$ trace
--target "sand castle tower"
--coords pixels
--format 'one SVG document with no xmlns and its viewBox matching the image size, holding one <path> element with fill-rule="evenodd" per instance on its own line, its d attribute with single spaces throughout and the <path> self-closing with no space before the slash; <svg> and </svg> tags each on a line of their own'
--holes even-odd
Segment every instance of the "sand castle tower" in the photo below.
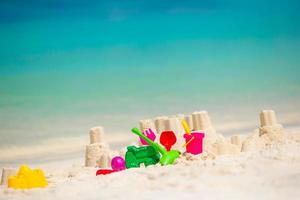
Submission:
<svg viewBox="0 0 300 200">
<path fill-rule="evenodd" d="M 204 130 L 211 127 L 211 122 L 209 117 L 207 111 L 199 111 L 201 112 L 196 112 L 192 113 L 192 117 L 193 121 L 194 130 Z"/>
<path fill-rule="evenodd" d="M 153 120 L 151 119 L 147 119 L 143 120 L 140 120 L 139 122 L 140 130 L 143 131 L 150 128 L 156 133 L 156 128 Z"/>
<path fill-rule="evenodd" d="M 110 153 L 108 145 L 105 141 L 104 138 L 104 131 L 103 127 L 95 127 L 91 129 L 90 130 L 89 134 L 90 136 L 90 144 L 86 146 L 85 162 L 85 166 L 88 167 L 100 167 L 102 168 L 109 167 L 111 159 L 110 158 Z"/>
<path fill-rule="evenodd" d="M 193 130 L 198 131 L 203 130 L 205 134 L 205 140 L 216 140 L 217 138 L 217 136 L 216 131 L 212 125 L 210 118 L 207 112 L 208 111 L 201 111 L 199 112 L 193 112 L 192 115 L 193 126 Z"/>
<path fill-rule="evenodd" d="M 263 110 L 260 114 L 260 126 L 258 130 L 257 130 L 244 141 L 242 145 L 242 151 L 252 151 L 259 150 L 274 142 L 284 141 L 285 137 L 284 136 L 284 130 L 282 125 L 277 123 L 276 115 L 274 111 L 272 110 Z"/>
<path fill-rule="evenodd" d="M 162 131 L 166 130 L 165 127 L 165 120 L 169 118 L 166 116 L 159 116 L 161 117 L 157 117 L 154 119 L 155 129 L 156 127 L 156 132 L 159 136 L 160 135 Z"/>
<path fill-rule="evenodd" d="M 278 135 L 283 134 L 283 127 L 282 125 L 277 123 L 277 120 L 275 112 L 272 110 L 263 110 L 260 114 L 260 120 L 259 135 L 261 136 L 265 134 L 271 135 L 273 134 Z"/>
</svg>

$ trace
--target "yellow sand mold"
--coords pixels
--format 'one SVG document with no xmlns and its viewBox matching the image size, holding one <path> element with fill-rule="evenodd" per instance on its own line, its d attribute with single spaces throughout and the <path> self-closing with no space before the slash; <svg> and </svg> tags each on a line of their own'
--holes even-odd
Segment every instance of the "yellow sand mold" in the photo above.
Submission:
<svg viewBox="0 0 300 200">
<path fill-rule="evenodd" d="M 32 170 L 26 165 L 22 165 L 19 170 L 16 176 L 10 176 L 8 179 L 8 186 L 9 188 L 20 189 L 29 189 L 33 188 L 46 187 L 48 184 L 43 172 L 41 169 L 36 169 Z"/>
</svg>

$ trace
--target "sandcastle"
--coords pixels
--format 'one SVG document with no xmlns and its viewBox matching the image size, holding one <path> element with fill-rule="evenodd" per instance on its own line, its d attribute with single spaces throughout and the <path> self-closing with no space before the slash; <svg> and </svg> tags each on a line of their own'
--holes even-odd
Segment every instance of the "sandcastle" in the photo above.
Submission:
<svg viewBox="0 0 300 200">
<path fill-rule="evenodd" d="M 210 118 L 207 111 L 198 111 L 191 114 L 192 115 L 188 115 L 178 114 L 170 117 L 164 116 L 160 116 L 153 119 L 140 120 L 140 128 L 142 131 L 148 128 L 154 129 L 159 136 L 163 131 L 168 131 L 173 130 L 177 137 L 177 141 L 173 149 L 183 150 L 185 148 L 182 146 L 185 142 L 183 136 L 184 132 L 181 122 L 182 119 L 185 119 L 191 130 L 196 131 L 201 131 L 205 132 L 204 145 L 204 151 L 207 151 L 215 155 L 220 154 L 226 154 L 234 152 L 234 153 L 239 152 L 241 148 L 241 143 L 239 147 L 226 140 L 222 135 L 218 134 L 215 129 L 212 125 Z M 160 140 L 157 136 L 156 141 Z"/>
<path fill-rule="evenodd" d="M 282 125 L 277 123 L 277 119 L 274 111 L 272 110 L 263 110 L 260 114 L 260 121 L 261 125 L 259 128 L 259 132 L 260 136 L 266 134 L 273 135 L 271 134 L 279 135 L 283 134 L 283 127 Z"/>
<path fill-rule="evenodd" d="M 247 138 L 245 140 L 242 145 L 242 151 L 252 151 L 259 150 L 271 144 L 273 141 L 282 142 L 285 140 L 285 136 L 283 127 L 282 125 L 277 123 L 276 115 L 274 111 L 272 110 L 263 110 L 260 114 L 260 127 L 251 135 Z"/>
<path fill-rule="evenodd" d="M 103 127 L 95 127 L 91 129 L 89 133 L 90 137 L 90 144 L 86 146 L 85 162 L 85 166 L 88 167 L 103 167 L 101 168 L 109 167 L 110 165 L 111 158 L 110 157 L 110 152 L 108 144 L 105 142 L 104 137 L 104 131 Z"/>
<path fill-rule="evenodd" d="M 222 134 L 218 134 L 213 125 L 207 111 L 198 111 L 194 112 L 190 115 L 178 114 L 170 117 L 166 116 L 160 116 L 153 119 L 141 120 L 140 125 L 141 130 L 144 130 L 148 128 L 154 129 L 159 136 L 163 131 L 168 131 L 173 130 L 177 137 L 177 141 L 173 149 L 183 150 L 181 145 L 184 144 L 184 140 L 182 140 L 184 131 L 181 125 L 181 120 L 185 119 L 191 130 L 196 131 L 201 131 L 205 133 L 203 144 L 204 152 L 215 157 L 216 155 L 233 154 L 246 151 L 259 150 L 263 148 L 274 141 L 281 141 L 285 138 L 283 126 L 277 122 L 276 115 L 273 110 L 263 110 L 260 114 L 260 127 L 252 134 L 245 139 L 240 135 L 235 135 L 228 139 L 225 138 Z M 156 137 L 156 141 L 158 141 L 160 137 Z"/>
</svg>

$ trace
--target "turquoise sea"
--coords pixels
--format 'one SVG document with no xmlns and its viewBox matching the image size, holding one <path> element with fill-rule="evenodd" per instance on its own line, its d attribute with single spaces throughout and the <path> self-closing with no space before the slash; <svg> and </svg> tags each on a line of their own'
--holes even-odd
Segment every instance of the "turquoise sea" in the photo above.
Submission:
<svg viewBox="0 0 300 200">
<path fill-rule="evenodd" d="M 251 129 L 258 125 L 259 110 L 272 108 L 277 111 L 279 119 L 287 125 L 298 125 L 300 120 L 300 4 L 296 1 L 239 1 L 132 1 L 58 1 L 54 0 L 21 2 L 23 1 L 0 1 L 0 149 L 38 144 L 45 140 L 66 137 L 86 136 L 90 127 L 98 125 L 104 126 L 109 134 L 119 133 L 130 134 L 130 128 L 137 125 L 138 120 L 163 115 L 182 113 L 190 113 L 197 110 L 208 110 L 215 125 L 221 127 L 231 123 L 245 123 L 245 127 Z M 234 132 L 244 128 L 240 126 Z"/>
</svg>

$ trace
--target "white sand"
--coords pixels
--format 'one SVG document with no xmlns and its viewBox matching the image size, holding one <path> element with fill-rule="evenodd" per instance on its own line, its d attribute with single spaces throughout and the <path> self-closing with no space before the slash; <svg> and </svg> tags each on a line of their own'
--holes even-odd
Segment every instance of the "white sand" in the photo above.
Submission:
<svg viewBox="0 0 300 200">
<path fill-rule="evenodd" d="M 46 172 L 49 183 L 48 187 L 43 189 L 23 190 L 18 190 L 8 189 L 4 186 L 0 186 L 0 199 L 6 200 L 15 199 L 28 199 L 41 200 L 54 199 L 58 200 L 63 199 L 93 199 L 97 200 L 104 199 L 188 199 L 299 199 L 300 193 L 300 145 L 299 134 L 292 139 L 286 140 L 285 142 L 275 143 L 262 150 L 253 152 L 242 153 L 235 155 L 227 155 L 219 156 L 213 160 L 203 160 L 198 157 L 182 156 L 176 165 L 162 167 L 158 165 L 145 168 L 132 169 L 104 176 L 95 176 L 96 169 L 83 167 L 83 157 L 78 160 L 60 162 L 40 165 Z"/>
</svg>

